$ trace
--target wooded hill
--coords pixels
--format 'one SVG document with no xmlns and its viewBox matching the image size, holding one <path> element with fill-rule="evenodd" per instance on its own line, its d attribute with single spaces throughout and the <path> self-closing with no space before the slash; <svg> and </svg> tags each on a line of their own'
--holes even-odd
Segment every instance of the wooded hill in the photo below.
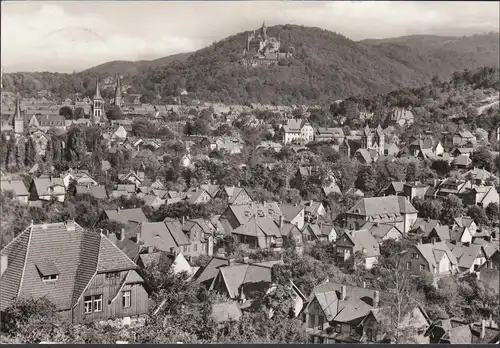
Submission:
<svg viewBox="0 0 500 348">
<path fill-rule="evenodd" d="M 241 103 L 254 102 L 284 104 L 318 104 L 353 96 L 381 94 L 403 87 L 418 87 L 428 83 L 435 76 L 441 79 L 449 79 L 453 72 L 485 66 L 499 67 L 499 33 L 462 37 L 410 36 L 390 39 L 353 41 L 339 34 L 318 28 L 289 25 L 268 27 L 268 35 L 275 36 L 280 34 L 282 45 L 294 46 L 296 54 L 290 66 L 256 67 L 247 67 L 238 63 L 246 43 L 246 33 L 240 33 L 215 43 L 194 53 L 142 62 L 110 62 L 77 74 L 31 73 L 4 74 L 4 86 L 30 93 L 34 90 L 48 89 L 61 96 L 75 92 L 92 94 L 93 78 L 113 75 L 122 68 L 127 76 L 124 82 L 133 86 L 136 92 L 165 97 L 179 94 L 182 89 L 186 89 L 192 98 L 230 103 Z"/>
</svg>

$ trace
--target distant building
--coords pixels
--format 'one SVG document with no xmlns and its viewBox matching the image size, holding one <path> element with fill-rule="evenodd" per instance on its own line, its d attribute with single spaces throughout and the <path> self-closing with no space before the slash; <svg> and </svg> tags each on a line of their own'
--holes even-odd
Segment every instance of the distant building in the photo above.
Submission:
<svg viewBox="0 0 500 348">
<path fill-rule="evenodd" d="M 303 145 L 308 143 L 312 141 L 314 137 L 314 130 L 310 123 L 306 120 L 300 119 L 289 119 L 287 124 L 283 126 L 284 134 L 284 144 L 289 144 L 293 142 Z"/>
</svg>

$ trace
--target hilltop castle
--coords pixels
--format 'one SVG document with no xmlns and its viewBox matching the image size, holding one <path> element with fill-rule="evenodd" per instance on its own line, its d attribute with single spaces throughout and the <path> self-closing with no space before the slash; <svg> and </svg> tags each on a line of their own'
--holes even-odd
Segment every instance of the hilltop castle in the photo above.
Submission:
<svg viewBox="0 0 500 348">
<path fill-rule="evenodd" d="M 267 27 L 264 21 L 263 24 L 257 34 L 255 30 L 252 32 L 247 34 L 247 41 L 246 48 L 243 53 L 244 58 L 243 58 L 242 63 L 246 65 L 256 66 L 259 65 L 285 64 L 289 62 L 289 59 L 293 57 L 294 49 L 292 46 L 287 52 L 282 52 L 281 45 L 280 36 L 277 37 L 267 36 Z"/>
</svg>

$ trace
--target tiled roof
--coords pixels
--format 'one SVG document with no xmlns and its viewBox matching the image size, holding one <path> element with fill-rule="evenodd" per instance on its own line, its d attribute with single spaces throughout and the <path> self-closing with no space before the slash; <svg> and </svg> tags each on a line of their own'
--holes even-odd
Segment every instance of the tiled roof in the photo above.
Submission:
<svg viewBox="0 0 500 348">
<path fill-rule="evenodd" d="M 222 266 L 228 266 L 229 264 L 229 260 L 225 258 L 213 257 L 210 261 L 204 268 L 200 268 L 200 269 L 195 276 L 196 282 L 201 283 L 205 282 L 212 279 L 216 276 L 218 272 L 218 268 Z"/>
<path fill-rule="evenodd" d="M 133 208 L 129 209 L 120 209 L 106 210 L 105 213 L 109 220 L 119 222 L 125 224 L 130 221 L 141 222 L 148 222 L 147 218 L 141 208 Z"/>
<path fill-rule="evenodd" d="M 392 229 L 396 229 L 400 234 L 402 234 L 400 230 L 396 227 L 394 225 L 382 223 L 372 222 L 367 222 L 360 228 L 364 230 L 369 230 L 369 231 L 373 237 L 377 240 L 382 240 Z"/>
<path fill-rule="evenodd" d="M 88 194 L 96 198 L 101 199 L 106 199 L 108 196 L 104 185 L 88 185 L 90 186 L 84 185 L 77 185 L 76 188 L 76 193 L 79 194 Z"/>
<path fill-rule="evenodd" d="M 387 196 L 381 197 L 364 198 L 357 202 L 347 213 L 369 216 L 395 214 L 401 214 L 416 213 L 418 212 L 412 204 L 405 197 L 399 196 Z"/>
<path fill-rule="evenodd" d="M 16 196 L 28 196 L 29 194 L 23 181 L 21 180 L 2 180 L 0 183 L 0 187 L 2 191 L 12 191 L 14 192 Z"/>
<path fill-rule="evenodd" d="M 304 208 L 303 206 L 299 205 L 296 206 L 292 204 L 280 204 L 279 207 L 286 221 L 292 221 Z"/>
<path fill-rule="evenodd" d="M 189 240 L 187 238 L 182 230 L 182 225 L 178 220 L 174 219 L 167 218 L 163 221 L 175 241 L 177 245 L 181 246 L 190 244 Z"/>
<path fill-rule="evenodd" d="M 238 321 L 242 317 L 242 313 L 237 303 L 230 301 L 232 302 L 219 303 L 212 305 L 212 312 L 211 317 L 217 322 L 232 321 L 230 320 Z"/>
<path fill-rule="evenodd" d="M 458 266 L 462 268 L 466 268 L 468 269 L 472 267 L 476 258 L 482 253 L 482 249 L 480 245 L 472 244 L 470 246 L 466 246 L 461 244 L 454 245 L 450 243 L 448 245 L 450 249 L 456 257 L 458 261 Z"/>
<path fill-rule="evenodd" d="M 1 255 L 7 255 L 9 260 L 7 269 L 1 277 L 0 288 L 2 294 L 0 303 L 2 309 L 9 305 L 14 298 L 18 296 L 46 297 L 55 304 L 59 310 L 68 310 L 76 303 L 91 280 L 98 271 L 104 271 L 112 269 L 134 269 L 136 265 L 119 250 L 105 237 L 96 233 L 85 230 L 74 222 L 40 225 L 32 225 L 25 230 L 13 241 L 1 251 Z M 51 282 L 43 282 L 40 275 L 45 272 L 49 273 L 58 272 L 58 279 Z"/>
<path fill-rule="evenodd" d="M 441 257 L 445 254 L 447 255 L 453 265 L 457 265 L 458 263 L 456 256 L 452 252 L 448 247 L 445 242 L 435 242 L 437 243 L 419 244 L 415 246 L 422 255 L 430 265 L 437 267 L 440 260 L 435 257 Z M 440 251 L 439 253 L 435 253 L 434 251 Z"/>
<path fill-rule="evenodd" d="M 53 193 L 50 189 L 55 186 L 62 186 L 64 189 L 64 184 L 62 179 L 61 178 L 57 178 L 51 177 L 53 178 L 44 177 L 46 178 L 38 177 L 40 178 L 36 178 L 33 180 L 36 190 L 36 191 L 39 196 L 44 195 L 52 195 Z"/>
</svg>

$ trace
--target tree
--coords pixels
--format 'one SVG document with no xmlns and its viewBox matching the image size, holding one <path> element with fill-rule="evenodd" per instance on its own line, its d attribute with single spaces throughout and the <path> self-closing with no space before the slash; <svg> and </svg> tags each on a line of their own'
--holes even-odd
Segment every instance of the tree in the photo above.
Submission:
<svg viewBox="0 0 500 348">
<path fill-rule="evenodd" d="M 76 126 L 71 128 L 68 132 L 67 144 L 66 151 L 66 157 L 68 161 L 74 163 L 72 164 L 77 164 L 84 160 L 87 152 L 86 143 L 84 135 L 82 128 Z"/>
<path fill-rule="evenodd" d="M 16 142 L 14 138 L 15 137 L 10 137 L 9 141 L 7 144 L 7 146 L 6 163 L 5 163 L 7 170 L 11 171 L 15 171 L 17 166 L 16 153 L 17 151 L 16 146 Z"/>
<path fill-rule="evenodd" d="M 491 171 L 493 166 L 493 157 L 489 149 L 485 146 L 479 146 L 473 153 L 471 157 L 472 163 L 472 165 L 486 170 Z"/>
<path fill-rule="evenodd" d="M 26 160 L 26 141 L 24 137 L 20 137 L 22 138 L 19 138 L 17 143 L 16 146 L 16 164 L 17 168 L 24 168 Z"/>
<path fill-rule="evenodd" d="M 417 197 L 412 202 L 414 206 L 418 211 L 419 218 L 420 217 L 434 219 L 439 219 L 441 216 L 443 208 L 443 205 L 441 201 L 436 199 L 428 199 L 422 200 Z"/>
<path fill-rule="evenodd" d="M 489 221 L 491 222 L 495 222 L 499 220 L 499 204 L 495 202 L 489 204 L 488 205 L 485 210 L 486 215 Z"/>
<path fill-rule="evenodd" d="M 423 303 L 415 289 L 412 285 L 412 276 L 410 272 L 405 269 L 403 262 L 398 257 L 388 262 L 376 266 L 380 273 L 381 283 L 385 290 L 390 290 L 393 295 L 393 300 L 388 305 L 390 309 L 390 315 L 395 317 L 387 323 L 382 324 L 385 332 L 394 340 L 396 344 L 407 343 L 416 343 L 410 341 L 412 334 L 416 334 L 416 328 L 412 327 L 412 320 L 406 320 L 412 310 L 418 306 L 422 307 Z M 406 325 L 403 323 L 407 321 Z"/>
<path fill-rule="evenodd" d="M 355 183 L 355 187 L 366 193 L 374 192 L 377 188 L 377 174 L 374 168 L 370 165 L 366 164 L 361 166 L 358 171 Z"/>
<path fill-rule="evenodd" d="M 76 119 L 80 119 L 85 118 L 85 113 L 83 108 L 79 107 L 75 109 L 73 113 L 73 118 Z"/>
<path fill-rule="evenodd" d="M 120 107 L 116 105 L 114 105 L 110 107 L 110 109 L 106 112 L 106 116 L 108 120 L 118 120 L 123 119 L 123 114 Z"/>
<path fill-rule="evenodd" d="M 489 220 L 484 208 L 474 205 L 472 206 L 470 206 L 467 210 L 467 216 L 468 216 L 474 220 L 478 225 L 488 225 L 490 221 Z"/>
<path fill-rule="evenodd" d="M 479 145 L 484 146 L 488 144 L 488 132 L 481 128 L 477 128 L 475 131 L 476 138 Z"/>
<path fill-rule="evenodd" d="M 63 118 L 70 120 L 68 119 L 73 119 L 73 111 L 71 107 L 67 106 L 62 106 L 59 111 L 59 115 L 65 117 Z"/>
<path fill-rule="evenodd" d="M 340 160 L 333 164 L 329 166 L 330 171 L 336 179 L 336 182 L 340 189 L 343 194 L 348 190 L 353 187 L 356 177 L 354 173 L 357 173 L 357 163 L 350 160 L 346 158 L 341 158 Z"/>
<path fill-rule="evenodd" d="M 464 210 L 462 201 L 455 195 L 451 194 L 444 198 L 443 203 L 443 207 L 441 215 L 441 219 L 444 223 L 448 225 L 452 225 L 455 218 L 462 216 Z"/>
<path fill-rule="evenodd" d="M 33 139 L 29 136 L 28 139 L 26 143 L 25 158 L 25 163 L 26 167 L 31 168 L 35 163 L 38 156 L 37 155 Z"/>
<path fill-rule="evenodd" d="M 20 337 L 24 343 L 38 343 L 51 335 L 57 325 L 62 323 L 59 318 L 55 304 L 44 298 L 37 299 L 29 298 L 19 298 L 14 301 L 14 303 L 4 310 L 5 322 L 5 329 L 8 335 L 12 337 Z"/>
<path fill-rule="evenodd" d="M 6 138 L 6 136 L 4 132 L 1 132 L 0 137 L 0 163 L 2 164 L 6 164 L 8 151 L 8 142 Z"/>
</svg>

